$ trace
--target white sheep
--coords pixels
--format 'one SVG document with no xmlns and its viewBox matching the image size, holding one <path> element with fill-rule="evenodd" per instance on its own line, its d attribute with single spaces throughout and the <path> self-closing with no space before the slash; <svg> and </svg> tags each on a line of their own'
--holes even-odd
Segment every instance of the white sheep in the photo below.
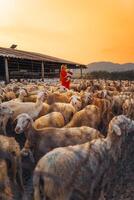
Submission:
<svg viewBox="0 0 134 200">
<path fill-rule="evenodd" d="M 12 111 L 14 111 L 12 119 L 15 120 L 18 115 L 25 112 L 26 113 L 27 113 L 34 119 L 36 119 L 38 116 L 43 106 L 44 97 L 44 93 L 43 92 L 39 92 L 38 94 L 36 103 L 30 102 L 21 102 L 11 101 L 2 103 L 2 105 L 9 107 Z"/>
</svg>

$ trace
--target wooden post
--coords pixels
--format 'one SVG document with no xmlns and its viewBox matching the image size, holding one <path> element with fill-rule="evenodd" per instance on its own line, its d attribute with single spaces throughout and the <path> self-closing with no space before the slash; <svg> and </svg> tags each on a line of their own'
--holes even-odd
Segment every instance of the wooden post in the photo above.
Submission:
<svg viewBox="0 0 134 200">
<path fill-rule="evenodd" d="M 81 79 L 83 75 L 82 72 L 82 66 L 80 66 L 80 71 L 81 77 L 80 75 Z"/>
<path fill-rule="evenodd" d="M 44 62 L 42 61 L 41 67 L 41 71 L 42 81 L 44 81 Z"/>
<path fill-rule="evenodd" d="M 6 83 L 9 83 L 9 73 L 8 64 L 8 60 L 9 59 L 5 58 L 5 73 Z"/>
</svg>

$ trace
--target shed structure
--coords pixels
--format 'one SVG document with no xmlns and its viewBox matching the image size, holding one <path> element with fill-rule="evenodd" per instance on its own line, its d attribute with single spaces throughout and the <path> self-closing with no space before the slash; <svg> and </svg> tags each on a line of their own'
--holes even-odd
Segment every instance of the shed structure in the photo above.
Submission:
<svg viewBox="0 0 134 200">
<path fill-rule="evenodd" d="M 73 69 L 80 69 L 80 73 L 82 73 L 82 68 L 85 68 L 86 66 L 82 64 L 73 62 L 58 58 L 38 53 L 19 50 L 14 49 L 10 48 L 6 48 L 0 47 L 0 80 L 4 80 L 8 83 L 11 79 L 19 79 L 17 80 L 24 79 L 39 79 L 50 78 L 59 77 L 61 65 L 63 64 L 67 64 L 68 68 Z"/>
</svg>

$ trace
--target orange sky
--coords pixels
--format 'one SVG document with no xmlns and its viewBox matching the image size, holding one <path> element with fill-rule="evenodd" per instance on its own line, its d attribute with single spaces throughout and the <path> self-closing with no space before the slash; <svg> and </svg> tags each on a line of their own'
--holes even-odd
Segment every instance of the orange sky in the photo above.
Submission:
<svg viewBox="0 0 134 200">
<path fill-rule="evenodd" d="M 18 44 L 18 49 L 39 52 L 46 54 L 63 58 L 74 61 L 80 62 L 85 64 L 96 61 L 110 61 L 123 63 L 126 62 L 134 62 L 134 0 L 0 0 L 0 47 L 9 47 L 13 43 Z"/>
</svg>

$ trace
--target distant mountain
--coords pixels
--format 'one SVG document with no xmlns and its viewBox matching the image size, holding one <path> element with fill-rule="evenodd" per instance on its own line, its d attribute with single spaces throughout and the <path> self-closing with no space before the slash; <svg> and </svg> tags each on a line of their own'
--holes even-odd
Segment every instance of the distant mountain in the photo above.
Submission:
<svg viewBox="0 0 134 200">
<path fill-rule="evenodd" d="M 134 70 L 134 63 L 129 63 L 121 64 L 109 62 L 95 62 L 87 65 L 88 68 L 86 70 L 86 74 L 87 72 L 100 71 L 105 71 L 112 72 L 119 71 L 117 72 L 124 71 L 129 71 Z"/>
</svg>

